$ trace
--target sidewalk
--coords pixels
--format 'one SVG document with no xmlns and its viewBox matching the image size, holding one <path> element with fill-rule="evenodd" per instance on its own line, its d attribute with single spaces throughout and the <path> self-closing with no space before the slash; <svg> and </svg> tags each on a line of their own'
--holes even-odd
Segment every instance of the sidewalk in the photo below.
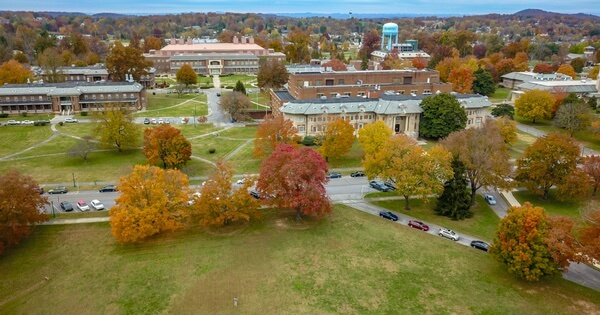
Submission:
<svg viewBox="0 0 600 315">
<path fill-rule="evenodd" d="M 66 219 L 52 219 L 46 222 L 42 223 L 42 225 L 56 225 L 75 224 L 84 224 L 89 223 L 104 222 L 108 222 L 110 218 L 108 217 L 96 217 L 94 218 L 88 218 Z"/>
</svg>

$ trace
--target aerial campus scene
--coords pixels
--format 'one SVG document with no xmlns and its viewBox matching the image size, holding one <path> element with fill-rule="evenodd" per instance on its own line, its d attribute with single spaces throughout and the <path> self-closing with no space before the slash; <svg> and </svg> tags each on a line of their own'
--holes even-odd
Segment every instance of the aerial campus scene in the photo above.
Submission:
<svg viewBox="0 0 600 315">
<path fill-rule="evenodd" d="M 385 1 L 276 2 L 250 1 L 53 1 L 25 0 L 0 4 L 0 314 L 600 314 L 600 78 L 600 8 L 595 1 L 505 1 L 498 3 L 419 1 L 404 3 Z"/>
</svg>

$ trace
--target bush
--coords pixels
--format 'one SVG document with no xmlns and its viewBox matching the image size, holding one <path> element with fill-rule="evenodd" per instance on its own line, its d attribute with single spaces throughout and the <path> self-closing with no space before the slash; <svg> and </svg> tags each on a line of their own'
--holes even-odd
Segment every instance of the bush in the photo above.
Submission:
<svg viewBox="0 0 600 315">
<path fill-rule="evenodd" d="M 88 112 L 87 111 L 83 111 L 79 114 L 82 116 L 88 116 Z"/>
<path fill-rule="evenodd" d="M 27 114 L 27 112 L 23 112 L 21 113 L 22 117 L 27 117 L 28 112 Z"/>
<path fill-rule="evenodd" d="M 208 150 L 210 151 L 209 152 L 210 154 L 214 154 L 216 151 L 216 149 L 212 148 Z"/>
<path fill-rule="evenodd" d="M 302 141 L 302 144 L 306 146 L 311 146 L 315 145 L 316 140 L 314 136 L 305 136 Z"/>
<path fill-rule="evenodd" d="M 58 124 L 61 126 L 65 125 L 64 124 L 63 120 L 62 122 L 61 120 Z"/>
<path fill-rule="evenodd" d="M 7 118 L 9 114 L 7 113 L 0 113 L 0 118 Z"/>
</svg>

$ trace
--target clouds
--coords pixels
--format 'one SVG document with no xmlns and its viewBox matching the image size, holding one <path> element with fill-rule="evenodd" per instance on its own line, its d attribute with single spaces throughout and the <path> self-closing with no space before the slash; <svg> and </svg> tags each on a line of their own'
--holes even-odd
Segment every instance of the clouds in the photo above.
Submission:
<svg viewBox="0 0 600 315">
<path fill-rule="evenodd" d="M 261 13 L 346 13 L 350 11 L 356 14 L 367 13 L 397 13 L 401 15 L 415 14 L 442 15 L 452 14 L 461 15 L 486 14 L 491 13 L 510 14 L 521 10 L 530 8 L 562 13 L 584 13 L 600 15 L 600 7 L 597 0 L 556 1 L 552 0 L 507 0 L 495 2 L 464 0 L 445 1 L 435 0 L 392 1 L 374 0 L 333 0 L 327 1 L 305 0 L 290 1 L 278 0 L 273 1 L 255 0 L 231 0 L 227 1 L 217 0 L 132 0 L 125 1 L 119 0 L 88 1 L 73 0 L 20 0 L 2 4 L 3 10 L 20 11 L 49 11 L 82 12 L 90 14 L 104 12 L 138 14 L 155 14 L 193 12 L 238 12 Z"/>
</svg>

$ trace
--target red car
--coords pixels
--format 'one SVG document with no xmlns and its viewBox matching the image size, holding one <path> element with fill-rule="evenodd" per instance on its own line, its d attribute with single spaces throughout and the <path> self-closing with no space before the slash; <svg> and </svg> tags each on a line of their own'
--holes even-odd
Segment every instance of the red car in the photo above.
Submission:
<svg viewBox="0 0 600 315">
<path fill-rule="evenodd" d="M 408 226 L 425 231 L 427 231 L 429 230 L 429 226 L 424 223 L 420 221 L 415 220 L 411 220 L 410 222 L 409 220 Z"/>
</svg>

